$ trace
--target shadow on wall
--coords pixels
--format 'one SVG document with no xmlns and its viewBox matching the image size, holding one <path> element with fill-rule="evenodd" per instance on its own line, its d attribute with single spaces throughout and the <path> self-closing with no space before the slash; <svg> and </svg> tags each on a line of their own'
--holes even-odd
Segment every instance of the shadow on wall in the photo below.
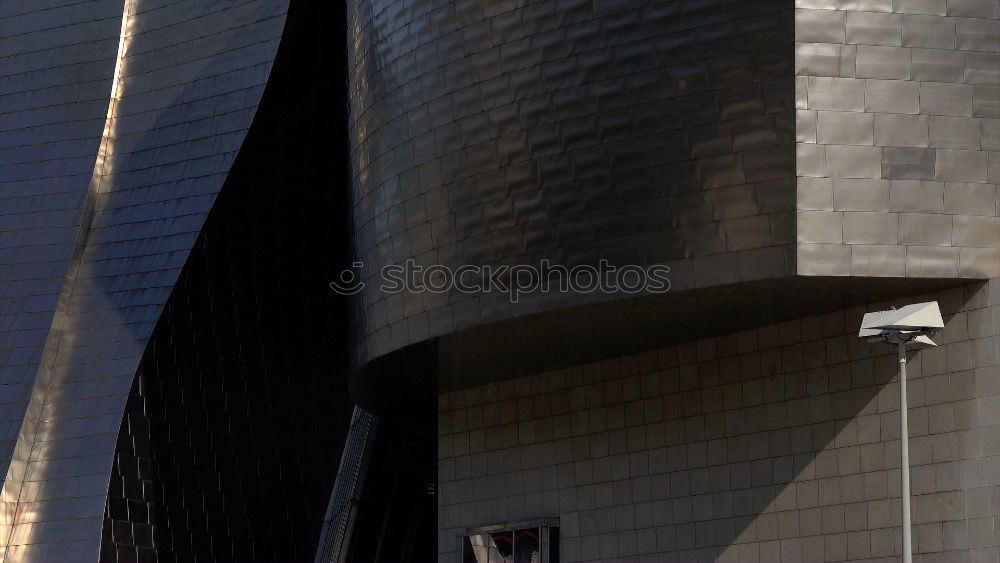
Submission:
<svg viewBox="0 0 1000 563">
<path fill-rule="evenodd" d="M 343 28 L 343 7 L 293 1 L 270 80 L 248 135 L 177 282 L 143 355 L 121 428 L 109 494 L 101 558 L 105 561 L 268 560 L 312 560 L 352 408 L 347 395 L 347 303 L 326 285 L 349 261 L 347 166 L 343 85 L 344 55 L 325 42 L 329 28 Z"/>
<path fill-rule="evenodd" d="M 817 342 L 803 343 L 800 370 L 792 371 L 784 352 L 763 360 L 761 368 L 780 375 L 765 378 L 753 389 L 762 408 L 746 410 L 744 434 L 667 449 L 663 457 L 651 454 L 649 463 L 702 468 L 670 475 L 668 498 L 653 503 L 651 518 L 673 520 L 672 531 L 657 531 L 656 546 L 678 552 L 678 561 L 829 561 L 892 557 L 901 553 L 900 467 L 897 361 L 893 346 L 864 344 L 849 332 L 861 319 L 857 309 L 844 317 L 847 340 L 819 340 L 824 349 L 808 349 Z M 926 396 L 924 357 L 936 355 L 932 363 L 943 363 L 943 349 L 910 353 L 911 449 L 915 554 L 967 548 L 965 543 L 946 544 L 942 538 L 941 521 L 964 519 L 964 497 L 953 462 L 958 453 L 956 436 L 930 434 L 955 429 L 955 421 L 930 420 L 934 398 Z M 970 302 L 960 288 L 943 295 L 942 308 L 948 323 Z M 712 432 L 704 418 L 699 416 L 681 418 L 675 428 L 682 428 L 687 439 Z M 951 327 L 938 339 L 943 345 L 965 332 L 964 327 Z M 826 366 L 832 354 L 844 353 L 852 361 Z M 681 413 L 694 409 L 682 394 L 677 403 Z M 922 301 L 923 297 L 898 300 L 899 304 Z M 725 412 L 726 435 L 733 422 Z M 846 343 L 847 350 L 835 350 Z"/>
<path fill-rule="evenodd" d="M 586 561 L 657 555 L 660 561 L 775 561 L 852 560 L 894 556 L 900 547 L 898 395 L 894 349 L 862 342 L 855 335 L 865 308 L 857 307 L 624 357 L 445 393 L 441 397 L 439 474 L 441 538 L 453 537 L 467 527 L 560 514 L 565 560 Z M 976 427 L 985 424 L 972 399 L 992 392 L 982 387 L 974 366 L 995 364 L 995 334 L 985 327 L 986 285 L 975 284 L 894 301 L 895 305 L 938 298 L 948 324 L 936 339 L 942 346 L 911 354 L 911 453 L 916 551 L 945 561 L 968 557 L 973 512 L 966 489 L 991 483 L 971 470 L 987 459 Z"/>
</svg>

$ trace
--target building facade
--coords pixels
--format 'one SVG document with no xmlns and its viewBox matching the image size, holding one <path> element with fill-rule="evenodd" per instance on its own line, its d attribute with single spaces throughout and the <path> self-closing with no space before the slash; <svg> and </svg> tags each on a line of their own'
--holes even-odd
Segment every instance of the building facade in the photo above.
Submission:
<svg viewBox="0 0 1000 563">
<path fill-rule="evenodd" d="M 559 518 L 562 561 L 899 561 L 901 551 L 899 395 L 894 347 L 861 343 L 855 334 L 865 307 L 854 307 L 637 353 L 441 393 L 439 406 L 440 560 L 461 561 L 461 536 L 484 524 Z M 939 300 L 949 320 L 935 347 L 912 355 L 909 364 L 910 446 L 913 534 L 915 561 L 994 561 L 997 557 L 999 388 L 997 315 L 1000 286 L 994 281 L 909 298 Z"/>
<path fill-rule="evenodd" d="M 911 352 L 911 451 L 915 553 L 920 561 L 997 561 L 1000 557 L 1000 9 L 998 0 L 351 0 L 347 2 L 95 0 L 69 4 L 11 0 L 0 9 L 0 563 L 47 561 L 751 561 L 898 561 L 901 553 L 899 400 L 893 350 L 855 338 L 863 312 L 924 300 L 939 301 L 947 323 L 934 348 Z M 454 273 L 472 265 L 478 286 L 384 288 L 386 270 L 403 265 Z M 665 272 L 667 287 L 580 287 L 580 271 Z M 556 291 L 534 284 L 554 264 Z"/>
<path fill-rule="evenodd" d="M 939 300 L 948 318 L 939 347 L 911 353 L 912 447 L 915 547 L 919 561 L 998 559 L 998 447 L 1000 222 L 997 197 L 1000 42 L 997 1 L 826 0 L 665 2 L 540 1 L 498 3 L 357 1 L 349 9 L 355 241 L 367 280 L 355 351 L 355 400 L 388 411 L 405 405 L 385 401 L 390 389 L 418 390 L 403 358 L 419 342 L 436 347 L 438 393 L 439 561 L 516 560 L 521 528 L 559 527 L 559 555 L 563 561 L 793 561 L 900 560 L 898 384 L 893 350 L 856 339 L 862 312 L 922 300 Z M 669 265 L 671 290 L 666 294 L 536 291 L 513 300 L 504 292 L 383 292 L 377 282 L 383 267 L 411 260 L 420 265 L 596 265 L 603 259 L 615 265 Z"/>
<path fill-rule="evenodd" d="M 2 160 L 0 180 L 0 562 L 69 561 L 305 560 L 313 558 L 350 414 L 346 378 L 346 308 L 327 287 L 345 253 L 341 223 L 326 220 L 346 211 L 333 189 L 342 170 L 334 160 L 325 170 L 307 166 L 343 144 L 335 134 L 325 147 L 310 143 L 311 131 L 343 128 L 343 119 L 318 109 L 344 97 L 335 77 L 296 83 L 304 68 L 344 62 L 319 48 L 318 26 L 343 20 L 337 11 L 284 2 L 169 2 L 134 0 L 65 2 L 5 1 L 0 9 Z"/>
</svg>

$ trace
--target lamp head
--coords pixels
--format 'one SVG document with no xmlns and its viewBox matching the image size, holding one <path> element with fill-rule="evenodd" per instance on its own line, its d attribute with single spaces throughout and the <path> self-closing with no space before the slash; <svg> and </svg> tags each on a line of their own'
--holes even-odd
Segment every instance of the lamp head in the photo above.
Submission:
<svg viewBox="0 0 1000 563">
<path fill-rule="evenodd" d="M 929 346 L 936 346 L 928 335 L 944 327 L 944 323 L 937 301 L 908 305 L 898 309 L 868 313 L 864 315 L 858 337 L 871 341 L 879 340 L 894 343 L 911 343 Z"/>
</svg>

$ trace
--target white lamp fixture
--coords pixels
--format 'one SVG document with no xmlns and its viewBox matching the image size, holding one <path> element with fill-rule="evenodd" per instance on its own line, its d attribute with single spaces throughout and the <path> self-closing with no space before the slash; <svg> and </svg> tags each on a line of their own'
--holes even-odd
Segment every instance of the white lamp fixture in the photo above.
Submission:
<svg viewBox="0 0 1000 563">
<path fill-rule="evenodd" d="M 912 563 L 911 523 L 910 516 L 910 482 L 909 478 L 906 367 L 906 345 L 911 342 L 917 345 L 937 346 L 928 336 L 945 326 L 937 303 L 936 301 L 908 305 L 899 309 L 865 313 L 858 336 L 869 341 L 883 341 L 897 345 L 899 366 L 900 398 L 902 522 L 903 530 L 903 563 Z"/>
</svg>

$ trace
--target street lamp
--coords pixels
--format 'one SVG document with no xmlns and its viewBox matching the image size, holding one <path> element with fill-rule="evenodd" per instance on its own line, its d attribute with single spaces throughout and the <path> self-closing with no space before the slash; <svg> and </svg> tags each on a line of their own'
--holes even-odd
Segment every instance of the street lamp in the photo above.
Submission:
<svg viewBox="0 0 1000 563">
<path fill-rule="evenodd" d="M 899 366 L 900 401 L 901 463 L 901 485 L 903 541 L 903 563 L 912 563 L 911 523 L 910 516 L 910 482 L 909 477 L 906 369 L 906 345 L 911 342 L 918 345 L 937 346 L 928 336 L 944 326 L 938 303 L 934 301 L 909 305 L 898 309 L 868 313 L 864 315 L 858 336 L 868 341 L 882 341 L 897 345 Z"/>
</svg>

